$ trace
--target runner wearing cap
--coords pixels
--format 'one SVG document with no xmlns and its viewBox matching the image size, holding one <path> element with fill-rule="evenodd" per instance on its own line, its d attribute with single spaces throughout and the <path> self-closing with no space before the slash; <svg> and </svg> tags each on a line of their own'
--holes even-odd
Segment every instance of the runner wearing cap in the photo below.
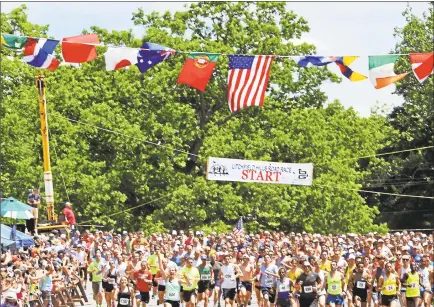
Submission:
<svg viewBox="0 0 434 307">
<path fill-rule="evenodd" d="M 1 307 L 9 307 L 20 306 L 17 299 L 17 295 L 14 293 L 8 293 L 5 298 L 5 300 L 4 304 L 1 305 Z"/>
<path fill-rule="evenodd" d="M 408 307 L 419 307 L 421 302 L 420 298 L 421 294 L 420 289 L 420 277 L 417 271 L 419 266 L 415 262 L 410 264 L 410 271 L 405 273 L 404 274 L 402 280 L 403 286 L 407 287 L 406 288 L 405 297 L 406 305 Z"/>
<path fill-rule="evenodd" d="M 238 293 L 241 303 L 240 305 L 245 306 L 243 307 L 247 306 L 251 298 L 252 292 L 252 282 L 254 279 L 254 268 L 251 264 L 250 262 L 250 258 L 248 254 L 244 254 L 242 258 L 242 262 L 239 266 L 241 272 L 239 288 L 239 292 Z"/>
<path fill-rule="evenodd" d="M 277 307 L 291 307 L 291 303 L 290 298 L 292 297 L 291 288 L 291 282 L 287 275 L 286 269 L 284 267 L 280 267 L 278 271 L 279 278 L 277 278 L 276 283 L 276 289 L 277 295 L 275 296 L 275 300 L 274 302 Z"/>
<path fill-rule="evenodd" d="M 28 297 L 30 307 L 35 307 L 38 303 L 39 297 L 41 293 L 40 290 L 40 285 L 39 281 L 41 276 L 40 275 L 39 277 L 35 269 L 32 265 L 31 265 L 27 267 L 27 269 L 29 273 L 27 283 L 29 286 L 29 299 Z"/>
<path fill-rule="evenodd" d="M 346 287 L 345 276 L 337 270 L 337 261 L 331 261 L 331 271 L 327 275 L 325 279 L 325 283 L 324 288 L 326 288 L 327 294 L 326 305 L 328 306 L 333 305 L 338 306 L 342 306 L 344 302 L 345 290 Z"/>
<path fill-rule="evenodd" d="M 385 264 L 385 273 L 379 277 L 377 290 L 381 290 L 382 297 L 381 295 L 381 306 L 389 307 L 394 307 L 398 305 L 398 298 L 397 293 L 400 293 L 400 283 L 399 278 L 396 274 L 392 273 L 393 267 L 392 269 L 392 264 L 389 262 Z"/>
<path fill-rule="evenodd" d="M 198 299 L 197 303 L 199 303 L 203 298 L 204 302 L 204 307 L 207 307 L 208 305 L 209 300 L 211 283 L 214 279 L 214 275 L 213 270 L 211 266 L 207 261 L 207 255 L 203 253 L 200 257 L 201 261 L 201 264 L 197 267 L 199 272 L 200 277 L 200 281 L 198 283 Z"/>
<path fill-rule="evenodd" d="M 410 264 L 410 255 L 403 255 L 401 259 L 402 259 L 402 265 L 398 271 L 400 279 L 402 284 L 400 293 L 401 299 L 402 300 L 400 300 L 403 306 L 404 307 L 406 307 L 406 285 L 403 280 L 404 276 L 409 273 L 411 269 Z"/>
<path fill-rule="evenodd" d="M 317 297 L 317 292 L 319 289 L 321 284 L 321 280 L 317 273 L 313 273 L 311 265 L 307 260 L 303 264 L 303 273 L 297 278 L 296 283 L 296 289 L 300 292 L 299 303 L 300 307 L 310 307 L 317 306 L 318 302 Z"/>
</svg>

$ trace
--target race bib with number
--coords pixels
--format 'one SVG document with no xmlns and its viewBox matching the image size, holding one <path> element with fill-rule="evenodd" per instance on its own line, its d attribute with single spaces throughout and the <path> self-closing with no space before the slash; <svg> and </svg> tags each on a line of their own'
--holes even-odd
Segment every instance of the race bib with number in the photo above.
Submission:
<svg viewBox="0 0 434 307">
<path fill-rule="evenodd" d="M 312 293 L 313 291 L 313 287 L 311 286 L 305 286 L 303 287 L 304 293 Z"/>
<path fill-rule="evenodd" d="M 366 285 L 366 282 L 361 281 L 357 281 L 356 287 L 360 289 L 365 289 Z"/>
<path fill-rule="evenodd" d="M 169 291 L 168 295 L 171 299 L 172 298 L 176 296 L 176 293 L 175 292 L 171 292 L 171 294 Z"/>
<path fill-rule="evenodd" d="M 412 283 L 407 286 L 410 288 L 417 288 L 418 286 L 418 284 L 416 283 Z"/>
<path fill-rule="evenodd" d="M 269 276 L 267 276 L 265 280 L 265 283 L 268 285 L 272 285 L 273 283 L 273 277 Z"/>
<path fill-rule="evenodd" d="M 288 292 L 289 290 L 289 284 L 285 284 L 281 283 L 279 286 L 279 292 Z"/>
<path fill-rule="evenodd" d="M 228 274 L 223 276 L 225 277 L 223 278 L 227 279 L 231 279 L 232 277 L 232 275 Z"/>
<path fill-rule="evenodd" d="M 130 301 L 128 298 L 120 298 L 119 303 L 120 301 L 120 305 L 123 305 L 128 306 Z"/>
<path fill-rule="evenodd" d="M 201 275 L 201 280 L 206 281 L 210 280 L 210 275 L 208 274 L 204 274 L 206 275 Z"/>
<path fill-rule="evenodd" d="M 338 289 L 338 285 L 334 284 L 331 284 L 331 289 L 332 291 L 336 291 Z"/>
<path fill-rule="evenodd" d="M 393 291 L 395 289 L 395 285 L 387 285 L 386 288 L 387 291 Z"/>
<path fill-rule="evenodd" d="M 115 284 L 115 279 L 113 278 L 108 278 L 108 283 L 111 284 Z"/>
</svg>

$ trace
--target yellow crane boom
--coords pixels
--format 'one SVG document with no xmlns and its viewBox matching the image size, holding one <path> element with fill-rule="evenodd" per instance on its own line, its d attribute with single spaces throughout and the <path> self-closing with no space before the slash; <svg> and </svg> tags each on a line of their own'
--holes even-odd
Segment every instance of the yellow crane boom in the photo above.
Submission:
<svg viewBox="0 0 434 307">
<path fill-rule="evenodd" d="M 49 221 L 57 220 L 57 216 L 54 211 L 54 195 L 51 168 L 50 162 L 49 141 L 48 128 L 47 113 L 45 93 L 46 86 L 45 85 L 45 76 L 40 73 L 36 76 L 36 86 L 38 90 L 38 94 L 40 111 L 41 137 L 42 136 L 43 161 L 45 192 L 46 196 L 47 212 L 47 216 Z"/>
</svg>

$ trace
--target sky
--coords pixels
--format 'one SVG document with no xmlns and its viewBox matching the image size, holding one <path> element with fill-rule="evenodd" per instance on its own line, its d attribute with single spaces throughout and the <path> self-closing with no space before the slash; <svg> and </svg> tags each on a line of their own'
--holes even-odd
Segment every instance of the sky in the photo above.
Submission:
<svg viewBox="0 0 434 307">
<path fill-rule="evenodd" d="M 317 48 L 317 55 L 331 56 L 336 55 L 357 55 L 361 56 L 350 66 L 353 70 L 368 76 L 368 55 L 379 55 L 389 53 L 399 41 L 393 36 L 395 27 L 402 27 L 406 23 L 402 14 L 408 2 L 287 2 L 287 8 L 306 19 L 310 27 L 310 32 L 304 34 L 301 40 L 314 44 Z M 142 7 L 145 13 L 183 10 L 186 2 L 56 2 L 27 2 L 28 12 L 28 20 L 33 23 L 50 25 L 49 35 L 59 39 L 80 34 L 82 30 L 94 25 L 111 30 L 123 30 L 132 28 L 135 34 L 139 35 L 143 34 L 143 28 L 134 26 L 131 20 L 133 12 Z M 352 82 L 343 77 L 342 83 L 338 84 L 327 83 L 322 86 L 322 90 L 327 94 L 330 102 L 338 98 L 345 107 L 353 107 L 362 116 L 369 116 L 371 109 L 378 104 L 385 106 L 388 111 L 403 102 L 401 97 L 393 94 L 396 86 L 392 85 L 379 90 L 375 89 L 369 80 L 358 82 Z M 429 2 L 410 2 L 409 4 L 416 15 L 421 16 L 424 11 L 428 11 Z M 1 1 L 1 11 L 7 13 L 24 2 L 5 2 Z M 329 69 L 341 76 L 339 69 L 334 65 L 329 65 Z M 415 78 L 411 72 L 406 78 Z"/>
</svg>

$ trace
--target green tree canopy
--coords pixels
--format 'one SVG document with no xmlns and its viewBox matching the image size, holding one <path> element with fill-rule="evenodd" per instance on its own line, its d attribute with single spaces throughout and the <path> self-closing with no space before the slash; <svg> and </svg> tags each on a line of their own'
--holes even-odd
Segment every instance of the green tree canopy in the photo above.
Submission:
<svg viewBox="0 0 434 307">
<path fill-rule="evenodd" d="M 262 227 L 285 230 L 294 229 L 321 232 L 343 232 L 384 231 L 386 226 L 372 224 L 378 210 L 376 205 L 367 206 L 365 197 L 356 191 L 370 171 L 360 167 L 356 157 L 374 154 L 390 144 L 387 137 L 393 131 L 381 115 L 363 119 L 352 109 L 346 109 L 336 101 L 324 107 L 328 97 L 319 88 L 326 81 L 339 82 L 340 78 L 324 68 L 300 68 L 290 59 L 280 59 L 272 65 L 269 90 L 263 108 L 247 108 L 231 115 L 226 101 L 227 59 L 222 57 L 204 94 L 175 82 L 186 56 L 179 55 L 141 75 L 135 67 L 107 73 L 102 56 L 77 68 L 61 66 L 54 72 L 46 72 L 51 151 L 56 203 L 60 204 L 70 198 L 78 215 L 78 220 L 130 229 L 141 227 L 147 231 L 175 228 L 231 229 L 240 215 L 251 216 L 245 226 L 252 231 Z M 315 54 L 315 46 L 305 43 L 297 45 L 292 42 L 310 29 L 303 18 L 285 9 L 285 3 L 253 2 L 202 2 L 189 5 L 184 12 L 145 14 L 143 10 L 133 13 L 134 24 L 145 26 L 146 34 L 142 39 L 135 38 L 130 30 L 111 32 L 94 26 L 83 31 L 97 33 L 105 44 L 126 45 L 137 48 L 147 40 L 179 50 L 211 51 L 225 53 L 270 54 Z M 27 187 L 43 184 L 37 96 L 33 78 L 37 70 L 19 61 L 19 59 L 1 61 L 4 102 L 1 107 L 3 158 L 1 162 L 3 191 L 9 195 L 24 196 Z M 206 181 L 204 173 L 207 156 L 300 163 L 314 162 L 314 187 Z M 49 26 L 29 25 L 23 7 L 2 15 L 2 32 L 45 36 Z M 386 162 L 372 158 L 369 165 L 378 166 Z M 130 211 L 111 215 L 126 209 Z"/>
</svg>

